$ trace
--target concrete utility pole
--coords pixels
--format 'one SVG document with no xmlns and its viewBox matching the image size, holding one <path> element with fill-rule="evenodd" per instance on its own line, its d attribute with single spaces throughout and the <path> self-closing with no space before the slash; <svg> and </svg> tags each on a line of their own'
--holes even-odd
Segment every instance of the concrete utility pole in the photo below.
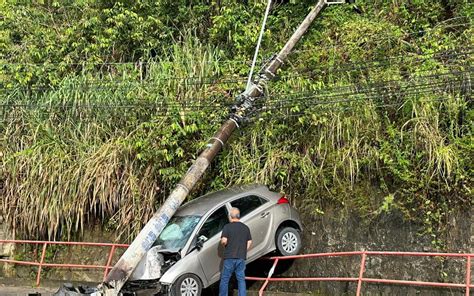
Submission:
<svg viewBox="0 0 474 296">
<path fill-rule="evenodd" d="M 260 73 L 258 78 L 254 82 L 247 90 L 238 97 L 238 101 L 234 108 L 232 113 L 227 121 L 223 124 L 215 135 L 210 140 L 207 146 L 174 189 L 161 207 L 151 218 L 113 268 L 108 275 L 104 283 L 100 285 L 99 290 L 103 295 L 117 295 L 141 259 L 150 248 L 170 219 L 175 213 L 179 206 L 181 205 L 214 158 L 218 154 L 233 132 L 246 117 L 253 107 L 254 101 L 264 95 L 264 90 L 267 82 L 276 76 L 277 70 L 281 67 L 296 44 L 302 37 L 316 17 L 327 5 L 345 3 L 345 1 L 337 1 L 319 0 L 317 4 L 311 11 L 297 29 L 282 49 L 268 64 Z"/>
</svg>

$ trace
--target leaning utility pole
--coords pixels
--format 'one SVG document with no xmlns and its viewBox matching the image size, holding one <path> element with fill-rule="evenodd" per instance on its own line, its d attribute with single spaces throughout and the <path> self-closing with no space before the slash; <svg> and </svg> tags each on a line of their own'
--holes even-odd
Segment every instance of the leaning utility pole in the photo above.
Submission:
<svg viewBox="0 0 474 296">
<path fill-rule="evenodd" d="M 276 76 L 277 71 L 283 64 L 294 47 L 302 37 L 316 17 L 327 5 L 344 3 L 347 1 L 337 1 L 319 0 L 317 4 L 311 11 L 297 29 L 282 49 L 263 69 L 260 73 L 258 78 L 254 82 L 245 92 L 239 95 L 238 100 L 228 120 L 223 124 L 215 135 L 210 140 L 205 149 L 199 156 L 180 181 L 160 208 L 152 217 L 109 273 L 104 282 L 100 285 L 99 290 L 104 295 L 118 295 L 120 290 L 144 255 L 148 251 L 170 219 L 201 177 L 211 162 L 223 147 L 233 132 L 246 117 L 252 109 L 256 99 L 263 97 L 266 83 Z"/>
</svg>

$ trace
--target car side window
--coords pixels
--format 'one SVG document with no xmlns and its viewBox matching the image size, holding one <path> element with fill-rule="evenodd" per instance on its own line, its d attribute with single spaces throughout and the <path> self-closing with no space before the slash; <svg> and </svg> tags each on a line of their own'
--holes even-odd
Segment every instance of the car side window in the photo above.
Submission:
<svg viewBox="0 0 474 296">
<path fill-rule="evenodd" d="M 228 214 L 225 205 L 217 210 L 212 214 L 211 214 L 203 225 L 199 232 L 198 237 L 202 236 L 203 235 L 208 239 L 209 239 L 221 231 L 226 224 L 229 223 Z"/>
<path fill-rule="evenodd" d="M 231 202 L 231 206 L 239 209 L 241 218 L 262 205 L 268 201 L 263 198 L 259 197 L 260 196 L 250 195 L 252 196 L 247 196 L 243 197 Z"/>
</svg>

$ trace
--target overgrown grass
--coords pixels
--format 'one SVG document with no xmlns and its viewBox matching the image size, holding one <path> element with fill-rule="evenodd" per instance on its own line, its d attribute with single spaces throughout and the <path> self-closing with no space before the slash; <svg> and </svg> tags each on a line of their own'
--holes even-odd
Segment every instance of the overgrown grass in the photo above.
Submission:
<svg viewBox="0 0 474 296">
<path fill-rule="evenodd" d="M 181 174 L 194 153 L 199 150 L 199 143 L 189 143 L 189 137 L 199 138 L 200 131 L 210 118 L 221 119 L 222 111 L 208 116 L 206 104 L 218 105 L 220 100 L 212 99 L 212 95 L 221 95 L 221 90 L 199 84 L 199 79 L 219 75 L 219 58 L 214 49 L 203 46 L 191 37 L 187 42 L 175 44 L 168 55 L 147 64 L 147 77 L 144 81 L 134 67 L 117 69 L 120 73 L 106 77 L 76 76 L 64 80 L 57 89 L 31 93 L 20 88 L 10 91 L 3 103 L 16 105 L 7 107 L 2 123 L 2 212 L 13 226 L 26 236 L 34 236 L 41 234 L 50 238 L 66 237 L 83 229 L 85 224 L 102 221 L 114 228 L 123 229 L 122 237 L 128 237 L 131 230 L 136 230 L 153 213 L 155 205 L 165 196 L 170 187 Z M 184 77 L 196 77 L 189 83 Z"/>
<path fill-rule="evenodd" d="M 471 28 L 450 31 L 441 25 L 418 39 L 406 34 L 396 22 L 371 21 L 344 8 L 338 13 L 328 12 L 328 20 L 320 21 L 318 28 L 330 21 L 340 25 L 308 36 L 301 50 L 291 57 L 291 62 L 270 87 L 264 108 L 231 140 L 198 187 L 194 195 L 237 184 L 255 182 L 268 184 L 272 189 L 286 192 L 295 204 L 315 214 L 323 214 L 323 203 L 328 202 L 354 209 L 369 218 L 389 206 L 398 207 L 410 218 L 426 223 L 433 232 L 442 228 L 444 214 L 434 209 L 470 204 L 472 193 L 472 127 L 473 118 L 471 92 L 472 70 L 472 54 L 458 55 L 462 50 L 472 48 Z M 228 59 L 222 51 L 189 35 L 164 48 L 156 58 L 135 63 L 109 64 L 104 68 L 70 74 L 51 89 L 19 84 L 2 91 L 1 151 L 1 213 L 19 236 L 65 239 L 78 234 L 90 224 L 102 224 L 104 228 L 117 231 L 117 238 L 126 241 L 133 237 L 167 195 L 228 113 L 228 108 L 245 84 L 247 65 Z M 365 188 L 377 188 L 381 194 L 374 199 Z M 315 40 L 328 40 L 329 44 L 316 44 Z M 380 34 L 388 36 L 382 40 L 375 39 Z M 273 36 L 276 42 L 285 36 Z"/>
</svg>

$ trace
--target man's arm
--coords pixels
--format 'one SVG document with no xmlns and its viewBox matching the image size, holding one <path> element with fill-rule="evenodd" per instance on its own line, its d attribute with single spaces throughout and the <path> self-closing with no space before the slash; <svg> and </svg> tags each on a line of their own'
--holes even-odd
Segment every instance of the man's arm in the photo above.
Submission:
<svg viewBox="0 0 474 296">
<path fill-rule="evenodd" d="M 227 244 L 227 237 L 221 237 L 221 244 L 224 246 L 228 245 Z"/>
<path fill-rule="evenodd" d="M 221 239 L 220 243 L 225 247 L 227 245 L 228 239 L 228 229 L 226 224 L 223 228 L 222 232 Z"/>
<path fill-rule="evenodd" d="M 249 228 L 247 226 L 247 250 L 249 250 L 252 244 L 252 238 L 251 233 Z"/>
</svg>

